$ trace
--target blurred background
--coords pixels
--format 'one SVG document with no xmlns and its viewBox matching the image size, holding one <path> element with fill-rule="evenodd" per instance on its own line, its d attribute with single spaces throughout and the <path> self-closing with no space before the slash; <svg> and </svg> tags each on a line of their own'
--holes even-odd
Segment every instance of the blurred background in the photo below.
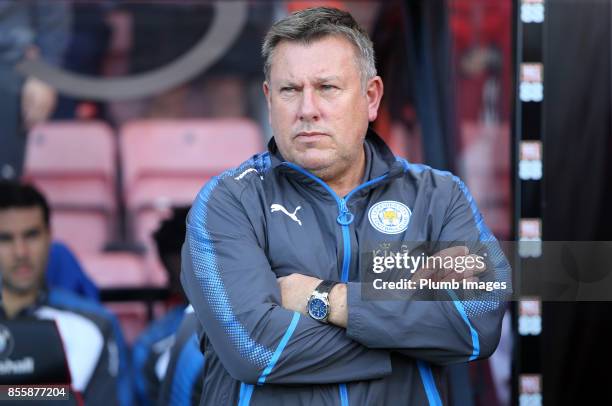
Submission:
<svg viewBox="0 0 612 406">
<path fill-rule="evenodd" d="M 69 247 L 99 292 L 102 303 L 118 317 L 128 345 L 133 345 L 151 322 L 162 317 L 183 301 L 177 277 L 180 266 L 163 256 L 161 228 L 188 207 L 201 186 L 211 177 L 263 150 L 271 135 L 261 86 L 263 79 L 260 49 L 264 34 L 275 20 L 302 8 L 324 5 L 347 9 L 371 35 L 385 91 L 378 120 L 372 125 L 398 155 L 458 174 L 469 187 L 489 227 L 499 240 L 610 240 L 610 136 L 611 10 L 609 1 L 539 0 L 229 1 L 44 1 L 3 2 L 0 8 L 0 33 L 19 32 L 15 36 L 0 35 L 0 106 L 1 178 L 21 178 L 36 185 L 51 203 L 53 238 Z M 510 304 L 500 348 L 493 357 L 450 372 L 454 405 L 575 404 L 584 399 L 612 399 L 604 393 L 609 313 L 605 304 L 544 303 L 533 297 Z M 38 16 L 25 23 L 14 20 L 15 7 L 29 7 L 28 13 Z M 23 111 L 20 106 L 23 98 L 42 98 L 37 111 Z M 35 79 L 45 82 L 37 92 Z M 23 92 L 27 85 L 36 89 L 29 94 Z"/>
</svg>

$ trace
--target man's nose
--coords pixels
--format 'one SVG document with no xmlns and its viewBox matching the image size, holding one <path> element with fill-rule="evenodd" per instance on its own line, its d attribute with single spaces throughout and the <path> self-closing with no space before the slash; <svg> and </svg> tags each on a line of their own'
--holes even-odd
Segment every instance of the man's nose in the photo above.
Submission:
<svg viewBox="0 0 612 406">
<path fill-rule="evenodd" d="M 27 257 L 28 251 L 28 247 L 26 242 L 25 239 L 21 238 L 16 238 L 14 241 L 14 252 L 16 257 L 19 258 L 23 258 Z"/>
<path fill-rule="evenodd" d="M 299 112 L 298 112 L 300 121 L 317 121 L 320 117 L 320 112 L 318 106 L 318 102 L 316 93 L 311 89 L 305 88 L 302 93 L 302 95 Z"/>
</svg>

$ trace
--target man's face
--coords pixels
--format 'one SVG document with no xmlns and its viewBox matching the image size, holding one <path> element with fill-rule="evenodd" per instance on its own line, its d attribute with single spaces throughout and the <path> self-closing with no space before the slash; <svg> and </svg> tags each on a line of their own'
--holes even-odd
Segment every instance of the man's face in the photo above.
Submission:
<svg viewBox="0 0 612 406">
<path fill-rule="evenodd" d="M 43 210 L 38 207 L 27 207 L 23 208 L 11 208 L 4 210 L 0 210 L 0 271 L 2 275 L 2 281 L 3 289 L 7 289 L 17 294 L 25 294 L 32 293 L 39 289 L 42 285 L 48 254 L 50 242 L 50 232 L 44 221 Z"/>
<path fill-rule="evenodd" d="M 328 36 L 307 44 L 282 40 L 275 48 L 271 63 L 269 82 L 264 82 L 264 90 L 268 103 L 270 121 L 278 148 L 285 159 L 313 172 L 322 177 L 332 177 L 358 162 L 363 152 L 363 142 L 369 121 L 375 120 L 382 93 L 382 80 L 378 77 L 369 80 L 365 90 L 362 86 L 360 71 L 357 63 L 355 47 L 347 40 L 338 36 Z"/>
</svg>

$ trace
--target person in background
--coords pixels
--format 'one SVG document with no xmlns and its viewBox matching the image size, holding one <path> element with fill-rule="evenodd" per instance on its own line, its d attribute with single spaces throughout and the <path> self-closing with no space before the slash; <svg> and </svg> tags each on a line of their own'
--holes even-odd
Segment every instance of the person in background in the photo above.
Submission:
<svg viewBox="0 0 612 406">
<path fill-rule="evenodd" d="M 52 86 L 34 77 L 24 77 L 15 70 L 15 64 L 27 59 L 40 59 L 55 66 L 60 66 L 68 41 L 71 16 L 70 2 L 51 2 L 43 0 L 0 1 L 0 146 L 0 179 L 17 179 L 21 176 L 26 142 L 26 133 L 34 126 L 48 119 L 53 112 L 57 101 L 57 92 Z"/>
<path fill-rule="evenodd" d="M 157 402 L 162 381 L 165 375 L 168 363 L 170 349 L 175 340 L 175 335 L 183 318 L 187 303 L 179 279 L 181 263 L 181 247 L 184 240 L 186 229 L 185 225 L 188 208 L 175 208 L 170 218 L 162 222 L 158 230 L 153 234 L 159 257 L 168 273 L 169 288 L 170 294 L 166 304 L 168 309 L 167 314 L 154 322 L 138 337 L 133 346 L 132 355 L 132 361 L 134 373 L 134 389 L 138 402 L 142 405 L 151 405 Z"/>
<path fill-rule="evenodd" d="M 49 224 L 50 211 L 47 201 L 35 188 L 12 181 L 0 181 L 0 274 L 2 278 L 0 313 L 0 319 L 14 319 L 27 318 L 50 319 L 55 321 L 61 336 L 72 380 L 72 389 L 81 395 L 87 405 L 131 405 L 131 396 L 125 344 L 116 319 L 99 304 L 63 289 L 50 287 L 46 283 L 45 273 L 51 242 L 51 232 Z"/>
<path fill-rule="evenodd" d="M 185 309 L 185 315 L 179 327 L 173 344 L 167 351 L 169 359 L 159 395 L 158 405 L 165 406 L 198 405 L 201 397 L 203 386 L 205 359 L 200 349 L 199 338 L 202 332 L 191 305 Z"/>
</svg>

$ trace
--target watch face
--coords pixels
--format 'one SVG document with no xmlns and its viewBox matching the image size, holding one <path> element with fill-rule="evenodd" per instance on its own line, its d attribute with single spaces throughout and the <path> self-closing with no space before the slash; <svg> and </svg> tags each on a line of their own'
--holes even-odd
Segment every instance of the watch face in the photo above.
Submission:
<svg viewBox="0 0 612 406">
<path fill-rule="evenodd" d="M 314 298 L 309 301 L 308 305 L 308 309 L 309 313 L 314 319 L 319 320 L 323 320 L 327 316 L 328 310 L 328 306 L 322 299 L 318 298 Z"/>
</svg>

